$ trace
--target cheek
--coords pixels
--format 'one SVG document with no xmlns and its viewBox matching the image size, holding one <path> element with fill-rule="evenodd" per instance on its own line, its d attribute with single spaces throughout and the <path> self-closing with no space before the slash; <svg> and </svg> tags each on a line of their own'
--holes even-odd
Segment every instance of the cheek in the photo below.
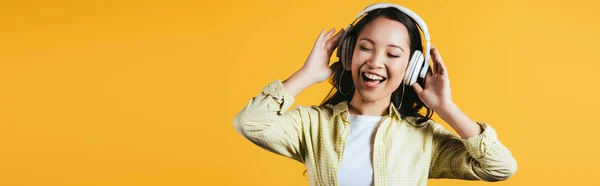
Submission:
<svg viewBox="0 0 600 186">
<path fill-rule="evenodd" d="M 353 54 L 352 60 L 352 64 L 351 64 L 353 72 L 354 71 L 356 71 L 360 66 L 360 61 L 365 61 L 365 58 L 368 58 L 368 56 L 364 54 L 364 53 L 357 50 L 355 50 Z"/>
<path fill-rule="evenodd" d="M 393 82 L 397 82 L 401 81 L 404 77 L 406 71 L 408 60 L 406 59 L 400 59 L 394 63 L 388 64 L 387 68 L 390 76 L 393 77 Z"/>
<path fill-rule="evenodd" d="M 397 63 L 392 67 L 398 74 L 404 74 L 406 70 L 408 65 L 406 64 L 409 62 L 405 61 L 401 61 Z"/>
</svg>

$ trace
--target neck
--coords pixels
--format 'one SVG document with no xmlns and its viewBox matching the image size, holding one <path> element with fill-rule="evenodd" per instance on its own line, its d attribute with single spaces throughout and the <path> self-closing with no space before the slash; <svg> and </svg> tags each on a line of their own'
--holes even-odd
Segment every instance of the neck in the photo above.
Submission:
<svg viewBox="0 0 600 186">
<path fill-rule="evenodd" d="M 350 101 L 348 105 L 349 113 L 355 115 L 381 116 L 388 114 L 391 100 L 391 95 L 381 99 L 373 101 L 365 100 L 361 98 L 359 94 L 355 93 L 353 97 Z"/>
</svg>

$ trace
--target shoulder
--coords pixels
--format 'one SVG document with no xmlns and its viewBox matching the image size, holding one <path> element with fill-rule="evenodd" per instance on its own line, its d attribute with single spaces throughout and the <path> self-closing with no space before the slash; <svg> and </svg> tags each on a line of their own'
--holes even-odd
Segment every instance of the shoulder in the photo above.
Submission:
<svg viewBox="0 0 600 186">
<path fill-rule="evenodd" d="M 334 110 L 335 110 L 333 105 L 327 104 L 329 105 L 298 105 L 293 109 L 296 110 L 301 114 L 310 115 L 331 116 L 333 116 Z"/>
<path fill-rule="evenodd" d="M 315 105 L 305 106 L 297 106 L 296 108 L 300 115 L 306 117 L 312 121 L 317 121 L 315 120 L 324 121 L 339 121 L 336 118 L 347 116 L 345 114 L 347 111 L 347 107 L 346 102 L 341 102 L 334 104 Z"/>
<path fill-rule="evenodd" d="M 344 112 L 347 112 L 348 108 L 346 100 L 341 102 L 337 103 L 334 104 L 330 103 L 322 105 L 316 105 L 310 106 L 309 110 L 310 109 L 320 113 L 321 114 L 329 116 L 335 116 L 339 115 Z"/>
</svg>

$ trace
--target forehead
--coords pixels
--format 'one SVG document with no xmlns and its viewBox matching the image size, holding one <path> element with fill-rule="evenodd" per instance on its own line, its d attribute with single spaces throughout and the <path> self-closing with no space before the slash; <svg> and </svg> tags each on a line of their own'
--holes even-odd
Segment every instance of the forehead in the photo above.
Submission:
<svg viewBox="0 0 600 186">
<path fill-rule="evenodd" d="M 392 44 L 402 46 L 410 46 L 410 40 L 407 28 L 403 24 L 398 21 L 389 19 L 385 17 L 378 17 L 366 24 L 364 28 L 361 31 L 358 38 L 359 40 L 366 37 L 374 41 L 378 45 L 385 45 Z"/>
</svg>

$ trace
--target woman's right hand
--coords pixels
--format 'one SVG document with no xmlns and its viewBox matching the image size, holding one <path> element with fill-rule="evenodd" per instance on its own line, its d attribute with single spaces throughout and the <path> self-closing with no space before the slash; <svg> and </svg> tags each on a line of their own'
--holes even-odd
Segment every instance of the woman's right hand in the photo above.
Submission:
<svg viewBox="0 0 600 186">
<path fill-rule="evenodd" d="M 340 30 L 336 35 L 332 37 L 333 33 L 335 33 L 335 27 L 325 34 L 323 29 L 315 42 L 310 54 L 304 64 L 300 71 L 305 74 L 309 78 L 311 78 L 311 82 L 315 83 L 319 83 L 324 81 L 328 79 L 333 73 L 337 68 L 341 68 L 341 64 L 337 64 L 329 66 L 331 56 L 333 52 L 338 45 L 345 29 Z"/>
</svg>

